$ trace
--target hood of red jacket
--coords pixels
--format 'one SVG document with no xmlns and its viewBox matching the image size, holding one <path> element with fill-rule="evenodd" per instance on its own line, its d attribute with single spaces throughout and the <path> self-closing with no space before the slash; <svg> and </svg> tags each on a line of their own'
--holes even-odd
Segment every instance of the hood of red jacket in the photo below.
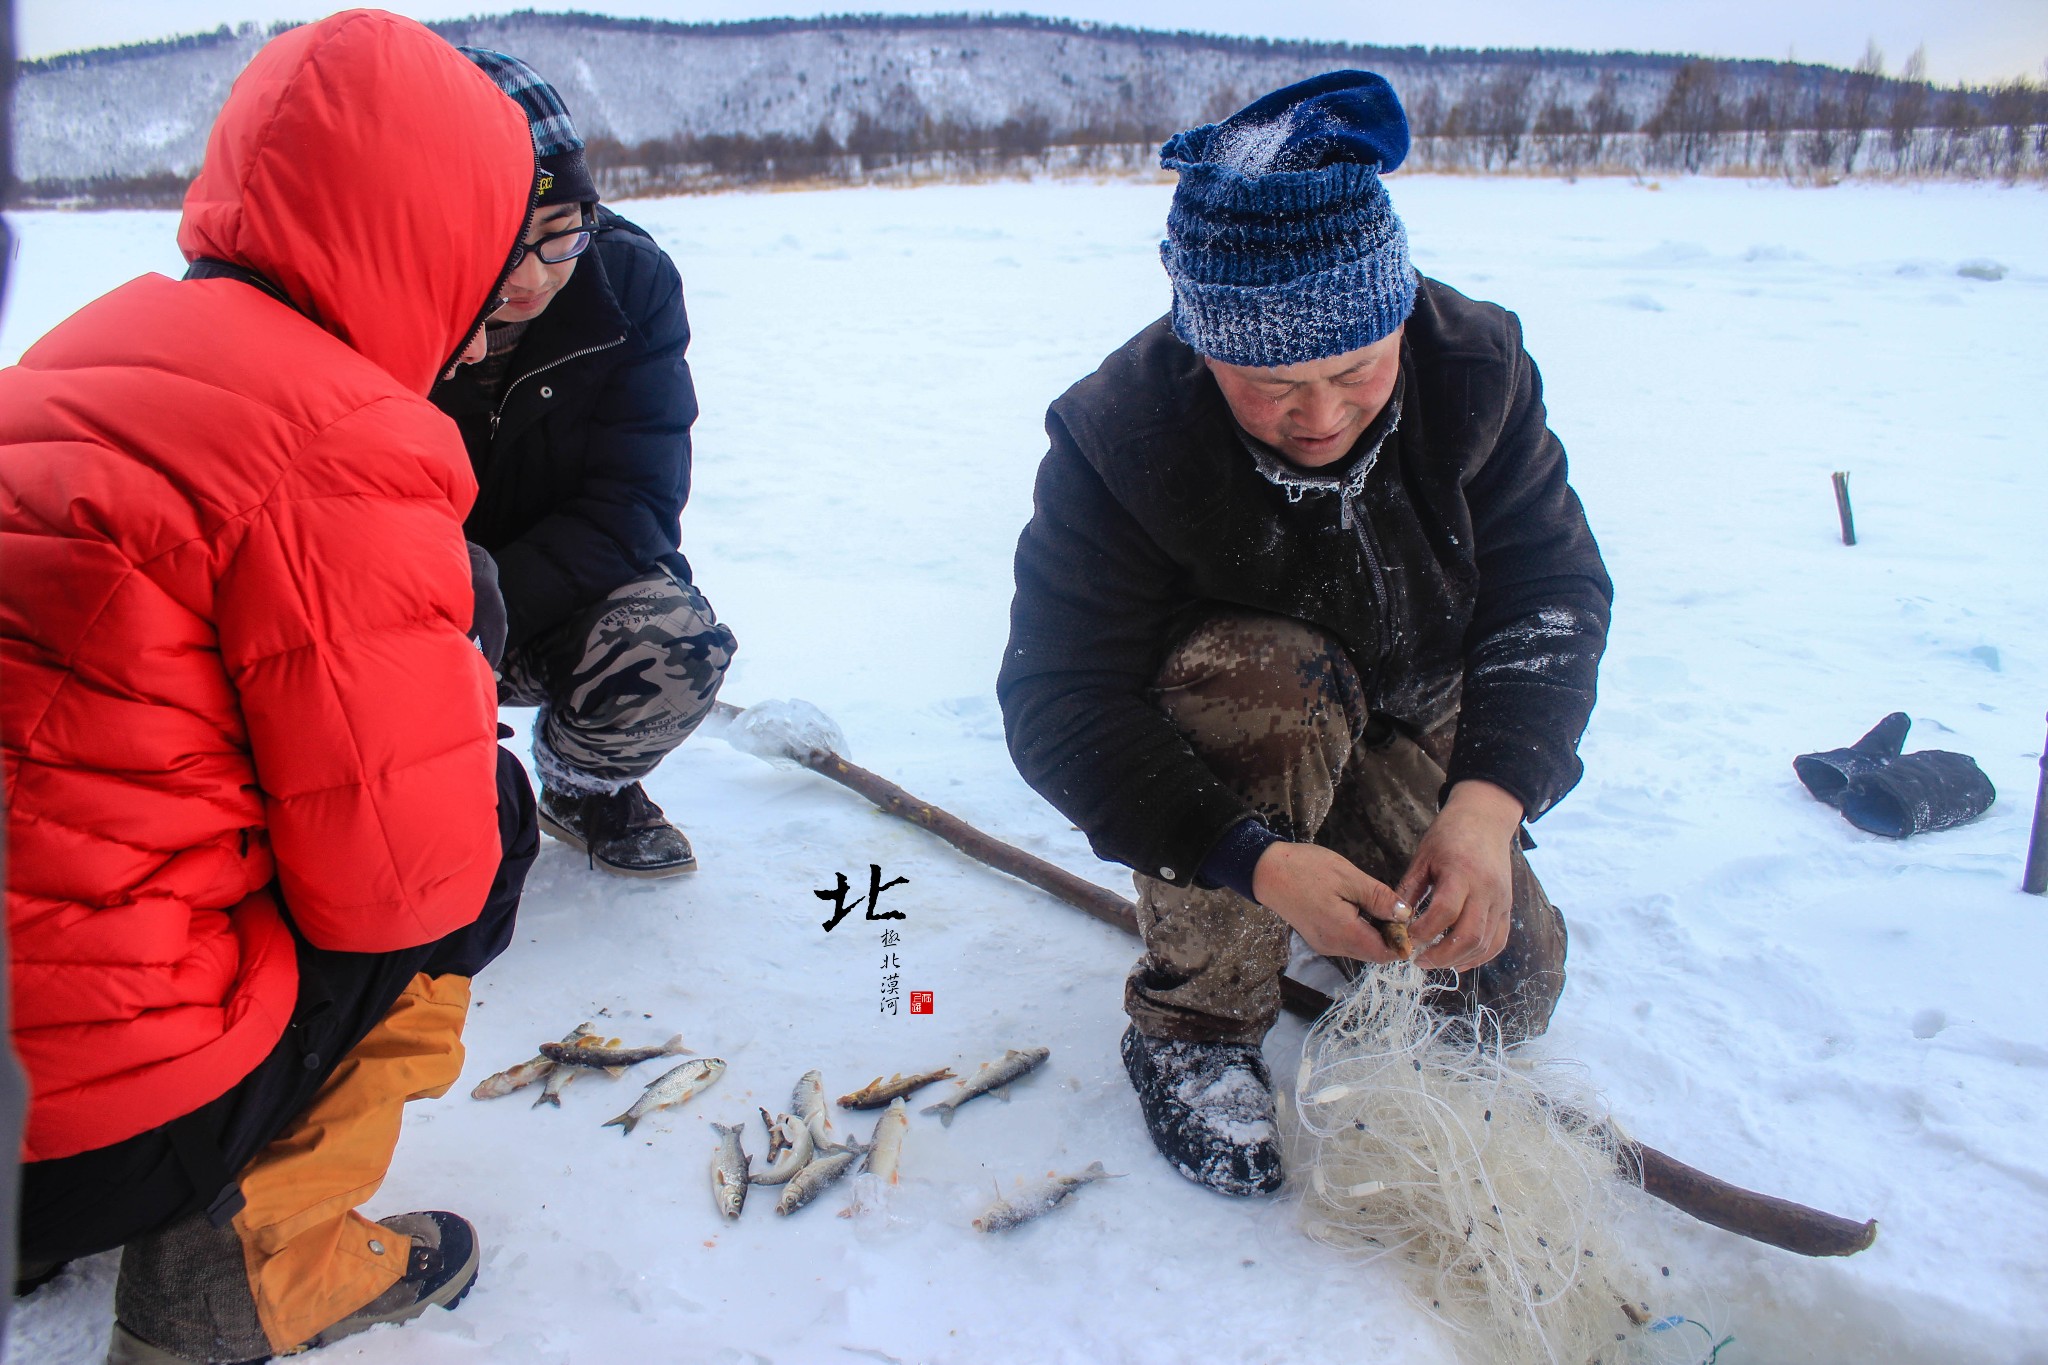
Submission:
<svg viewBox="0 0 2048 1365">
<path fill-rule="evenodd" d="M 517 105 L 453 46 L 414 21 L 377 10 L 354 10 L 286 33 L 264 47 L 236 81 L 210 133 L 202 169 L 186 195 L 178 242 L 187 258 L 215 257 L 257 272 L 278 286 L 300 310 L 414 391 L 424 396 L 478 322 L 527 221 L 536 164 L 529 126 Z"/>
</svg>

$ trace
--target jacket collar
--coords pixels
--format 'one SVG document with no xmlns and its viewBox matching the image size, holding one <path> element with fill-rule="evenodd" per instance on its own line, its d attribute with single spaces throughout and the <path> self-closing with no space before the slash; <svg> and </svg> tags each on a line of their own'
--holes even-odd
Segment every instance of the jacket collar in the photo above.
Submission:
<svg viewBox="0 0 2048 1365">
<path fill-rule="evenodd" d="M 1311 469 L 1294 464 L 1270 446 L 1248 433 L 1232 416 L 1232 426 L 1262 477 L 1285 492 L 1289 502 L 1297 502 L 1310 493 L 1340 493 L 1347 499 L 1358 498 L 1387 440 L 1398 430 L 1407 379 L 1407 367 L 1404 363 L 1397 372 L 1396 384 L 1385 405 L 1342 459 L 1323 467 Z"/>
</svg>

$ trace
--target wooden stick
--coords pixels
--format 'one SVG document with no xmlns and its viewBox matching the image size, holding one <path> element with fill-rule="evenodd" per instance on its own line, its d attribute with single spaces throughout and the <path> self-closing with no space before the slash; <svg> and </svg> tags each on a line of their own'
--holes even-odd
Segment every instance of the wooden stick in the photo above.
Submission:
<svg viewBox="0 0 2048 1365">
<path fill-rule="evenodd" d="M 1832 476 L 1840 523 L 1842 540 L 1845 546 L 1853 546 L 1857 544 L 1848 486 L 1848 472 L 1836 471 Z"/>
<path fill-rule="evenodd" d="M 2042 774 L 2038 788 L 2028 855 L 2021 888 L 2027 893 L 2040 895 L 2048 892 L 2048 746 L 2044 746 L 2044 752 L 2040 763 Z"/>
<path fill-rule="evenodd" d="M 1871 1246 L 1876 1234 L 1875 1220 L 1860 1223 L 1729 1184 L 1623 1136 L 1619 1154 L 1623 1175 L 1652 1196 L 1700 1220 L 1744 1237 L 1808 1256 L 1850 1255 Z M 1138 933 L 1135 906 L 1123 897 L 986 834 L 953 815 L 915 797 L 896 784 L 827 750 L 812 750 L 787 756 L 864 797 L 878 808 L 928 830 L 980 863 L 1018 878 L 1135 937 Z M 1291 1012 L 1313 1021 L 1331 1007 L 1331 997 L 1284 974 L 1280 982 L 1283 1005 Z M 741 709 L 720 701 L 716 711 L 730 719 Z"/>
</svg>

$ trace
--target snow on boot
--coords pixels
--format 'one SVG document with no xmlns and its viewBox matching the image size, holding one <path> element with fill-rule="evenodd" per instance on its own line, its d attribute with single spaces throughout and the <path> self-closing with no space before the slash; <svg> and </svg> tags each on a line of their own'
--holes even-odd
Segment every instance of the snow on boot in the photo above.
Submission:
<svg viewBox="0 0 2048 1365">
<path fill-rule="evenodd" d="M 1852 746 L 1797 756 L 1793 761 L 1795 773 L 1815 798 L 1831 806 L 1840 806 L 1844 792 L 1851 781 L 1859 776 L 1878 771 L 1898 757 L 1911 724 L 1911 718 L 1904 712 L 1894 712 L 1887 716 Z"/>
<path fill-rule="evenodd" d="M 1270 1075 L 1259 1047 L 1247 1044 L 1161 1040 L 1147 1037 L 1131 1025 L 1122 1038 L 1122 1056 L 1156 1148 L 1187 1178 L 1224 1194 L 1245 1196 L 1277 1190 L 1283 1182 L 1282 1156 L 1278 1140 Z"/>
<path fill-rule="evenodd" d="M 640 783 L 633 782 L 616 793 L 569 797 L 543 786 L 538 813 L 541 829 L 587 855 L 591 867 L 621 875 L 646 879 L 663 878 L 695 870 L 698 864 L 689 841 L 648 797 Z"/>
<path fill-rule="evenodd" d="M 1897 758 L 1876 771 L 1860 774 L 1850 781 L 1838 804 L 1845 817 L 1859 829 L 1896 839 L 1960 825 L 1980 816 L 1995 800 L 1995 788 L 1970 756 L 1946 751 L 1926 750 Z"/>
</svg>

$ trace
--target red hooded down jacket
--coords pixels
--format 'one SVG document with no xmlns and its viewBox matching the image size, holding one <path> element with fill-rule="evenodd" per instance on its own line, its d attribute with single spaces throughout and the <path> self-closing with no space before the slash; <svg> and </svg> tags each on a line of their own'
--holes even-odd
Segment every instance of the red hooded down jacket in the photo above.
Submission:
<svg viewBox="0 0 2048 1365">
<path fill-rule="evenodd" d="M 33 1086 L 24 1159 L 56 1158 L 114 1143 L 195 1109 L 247 1075 L 282 1035 L 296 996 L 295 955 L 278 901 L 310 942 L 333 950 L 385 952 L 441 937 L 475 918 L 499 861 L 494 792 L 494 687 L 489 667 L 465 637 L 473 602 L 461 526 L 476 489 L 457 429 L 424 396 L 481 317 L 526 221 L 535 165 L 526 119 L 480 70 L 418 23 L 357 10 L 279 37 L 239 77 L 217 121 L 178 232 L 183 252 L 242 265 L 280 286 L 293 307 L 240 280 L 140 278 L 90 304 L 48 334 L 0 379 L 0 716 L 11 845 L 7 894 L 17 1047 Z"/>
</svg>

